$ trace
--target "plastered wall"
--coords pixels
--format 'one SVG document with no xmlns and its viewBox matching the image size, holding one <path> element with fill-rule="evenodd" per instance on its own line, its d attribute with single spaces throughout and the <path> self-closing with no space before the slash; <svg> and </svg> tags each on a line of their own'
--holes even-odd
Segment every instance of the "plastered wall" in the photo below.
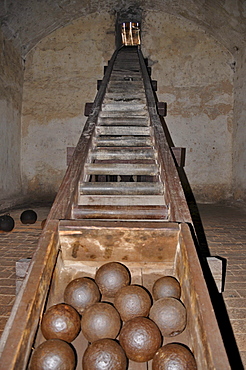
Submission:
<svg viewBox="0 0 246 370">
<path fill-rule="evenodd" d="M 24 192 L 41 199 L 51 199 L 56 193 L 66 170 L 66 148 L 76 145 L 86 119 L 84 115 L 84 106 L 86 102 L 93 102 L 97 92 L 97 79 L 103 79 L 103 68 L 108 62 L 114 50 L 114 18 L 106 13 L 94 13 L 75 21 L 69 25 L 54 32 L 49 36 L 43 39 L 27 56 L 23 98 L 22 125 L 22 176 Z"/>
<path fill-rule="evenodd" d="M 0 30 L 0 45 L 2 46 L 0 49 L 0 68 L 1 72 L 0 85 L 0 167 L 0 210 L 11 206 L 14 201 L 21 197 L 21 180 L 20 163 L 21 141 L 21 108 L 22 96 L 23 74 L 23 68 L 22 61 L 19 55 L 16 51 L 11 41 L 6 40 Z"/>
<path fill-rule="evenodd" d="M 234 80 L 235 82 L 235 93 L 234 116 L 233 149 L 232 153 L 233 163 L 233 195 L 234 199 L 241 200 L 246 200 L 246 192 L 245 188 L 246 180 L 246 47 L 245 45 L 236 50 L 236 71 Z"/>
<path fill-rule="evenodd" d="M 233 106 L 234 102 L 233 89 L 234 59 L 230 53 L 220 44 L 192 22 L 161 12 L 149 11 L 144 18 L 142 33 L 143 52 L 149 59 L 152 66 L 152 78 L 157 80 L 158 84 L 157 94 L 159 101 L 166 101 L 168 114 L 165 119 L 175 146 L 186 147 L 186 163 L 185 170 L 192 189 L 198 201 L 211 202 L 230 198 L 232 194 L 231 186 L 232 174 L 232 144 L 233 122 Z"/>
</svg>

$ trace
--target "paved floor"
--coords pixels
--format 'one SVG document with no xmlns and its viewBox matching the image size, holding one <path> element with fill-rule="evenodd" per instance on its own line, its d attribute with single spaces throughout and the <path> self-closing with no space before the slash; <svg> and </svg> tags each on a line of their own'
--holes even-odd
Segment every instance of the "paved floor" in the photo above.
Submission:
<svg viewBox="0 0 246 370">
<path fill-rule="evenodd" d="M 204 254 L 207 247 L 211 256 L 220 256 L 226 263 L 226 276 L 224 290 L 222 294 L 215 294 L 214 304 L 217 308 L 219 322 L 226 346 L 233 360 L 232 368 L 238 370 L 246 368 L 246 258 L 246 207 L 203 204 L 199 206 L 199 210 L 202 221 L 203 228 L 201 226 L 199 231 Z M 46 218 L 49 211 L 49 207 L 33 207 L 38 215 L 38 219 L 36 223 L 32 225 L 22 225 L 19 218 L 23 209 L 19 209 L 9 212 L 15 221 L 15 227 L 11 233 L 0 233 L 0 335 L 2 333 L 15 299 L 16 280 L 15 271 L 15 262 L 22 258 L 31 258 L 36 248 L 38 238 L 41 232 L 41 221 Z M 205 239 L 203 234 L 203 230 L 205 231 Z"/>
</svg>

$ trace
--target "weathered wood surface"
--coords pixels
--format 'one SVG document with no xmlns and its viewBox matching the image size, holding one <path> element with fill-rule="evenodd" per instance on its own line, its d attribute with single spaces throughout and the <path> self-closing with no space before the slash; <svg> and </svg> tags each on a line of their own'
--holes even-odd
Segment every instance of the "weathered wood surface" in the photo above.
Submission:
<svg viewBox="0 0 246 370">
<path fill-rule="evenodd" d="M 35 336 L 46 301 L 54 268 L 56 264 L 56 261 L 59 248 L 58 233 L 58 220 L 56 221 L 50 221 L 45 228 L 39 241 L 38 246 L 29 268 L 29 273 L 24 281 L 13 307 L 12 311 L 1 338 L 0 345 L 0 370 L 25 369 L 31 352 Z"/>
<path fill-rule="evenodd" d="M 133 195 L 135 196 L 127 195 L 101 195 L 93 194 L 91 195 L 80 195 L 78 200 L 78 204 L 87 206 L 92 205 L 103 206 L 101 207 L 108 206 L 137 206 L 142 205 L 155 206 L 166 205 L 165 199 L 164 195 Z"/>
<path fill-rule="evenodd" d="M 92 159 L 97 160 L 106 160 L 110 159 L 117 160 L 122 160 L 123 157 L 124 159 L 125 160 L 138 160 L 151 159 L 155 160 L 156 158 L 155 151 L 151 148 L 147 148 L 133 147 L 127 148 L 123 147 L 119 148 L 109 148 L 97 147 L 95 150 L 91 151 L 91 155 Z"/>
<path fill-rule="evenodd" d="M 80 183 L 80 194 L 95 194 L 100 195 L 111 194 L 115 195 L 119 194 L 126 195 L 128 194 L 133 195 L 147 195 L 151 194 L 155 195 L 164 193 L 164 189 L 163 184 L 155 182 L 141 182 L 137 183 L 129 182 L 111 182 L 113 183 L 107 182 L 89 182 L 85 183 Z"/>
<path fill-rule="evenodd" d="M 59 229 L 64 266 L 69 266 L 71 270 L 70 278 L 75 278 L 80 274 L 94 276 L 96 269 L 104 263 L 117 260 L 123 263 L 130 269 L 132 276 L 132 283 L 143 285 L 151 292 L 154 281 L 161 276 L 168 275 L 174 276 L 180 281 L 182 294 L 181 299 L 186 306 L 188 319 L 185 331 L 179 335 L 171 338 L 165 337 L 163 342 L 179 342 L 188 346 L 194 353 L 199 369 L 204 370 L 230 369 L 227 357 L 219 331 L 216 319 L 190 230 L 188 224 L 143 222 L 122 222 L 82 221 L 61 221 Z M 132 369 L 138 369 L 139 364 L 132 363 Z M 107 296 L 102 298 L 107 301 Z M 144 369 L 148 368 L 146 363 Z"/>
<path fill-rule="evenodd" d="M 86 206 L 84 205 L 82 206 L 78 205 L 73 207 L 72 212 L 72 218 L 79 219 L 122 219 L 120 220 L 129 219 L 161 220 L 168 220 L 169 215 L 169 211 L 168 207 L 164 204 L 162 206 L 158 204 L 159 205 L 154 206 L 142 205 L 134 206 L 133 204 L 120 206 L 114 205 L 95 206 L 91 205 Z"/>
</svg>

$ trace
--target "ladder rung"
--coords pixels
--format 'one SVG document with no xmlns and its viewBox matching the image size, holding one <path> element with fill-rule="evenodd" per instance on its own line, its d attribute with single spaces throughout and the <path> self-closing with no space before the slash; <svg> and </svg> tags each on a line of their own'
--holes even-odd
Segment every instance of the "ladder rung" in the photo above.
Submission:
<svg viewBox="0 0 246 370">
<path fill-rule="evenodd" d="M 135 100 L 131 102 L 114 102 L 106 104 L 102 104 L 102 110 L 103 112 L 107 111 L 111 111 L 124 112 L 126 113 L 130 111 L 135 111 L 133 112 L 139 113 L 140 112 L 144 114 L 147 108 L 145 103 L 140 103 L 136 100 Z"/>
<path fill-rule="evenodd" d="M 113 101 L 115 102 L 119 102 L 123 101 L 123 102 L 136 100 L 141 102 L 144 103 L 146 102 L 146 97 L 144 91 L 142 92 L 138 92 L 134 91 L 131 89 L 130 91 L 126 90 L 125 90 L 121 92 L 109 93 L 108 91 L 105 95 L 104 102 L 109 102 L 109 103 Z"/>
<path fill-rule="evenodd" d="M 156 159 L 155 153 L 153 149 L 151 148 L 132 148 L 121 148 L 123 149 L 116 148 L 112 148 L 108 149 L 100 147 L 91 152 L 91 158 L 94 160 L 123 160 L 121 159 L 128 160 L 133 160 L 152 159 Z"/>
<path fill-rule="evenodd" d="M 148 126 L 149 127 L 129 126 L 108 126 L 110 127 L 104 126 L 99 126 L 97 127 L 96 128 L 96 134 L 99 135 L 104 135 L 115 136 L 113 135 L 120 136 L 124 135 L 127 136 L 131 135 L 142 136 L 150 136 L 152 132 L 152 128 Z"/>
<path fill-rule="evenodd" d="M 128 163 L 130 164 L 110 163 L 89 163 L 85 165 L 85 170 L 88 175 L 143 175 L 147 175 L 154 176 L 158 174 L 158 166 L 155 164 L 134 164 Z"/>
<path fill-rule="evenodd" d="M 106 206 L 161 206 L 165 205 L 164 195 L 138 195 L 134 196 L 128 195 L 111 195 L 113 196 L 105 195 L 80 195 L 78 198 L 78 204 L 81 205 L 90 206 L 94 205 L 103 207 Z"/>
<path fill-rule="evenodd" d="M 118 194 L 129 195 L 159 195 L 164 193 L 164 188 L 162 183 L 158 182 L 81 182 L 79 188 L 80 194 L 107 195 L 114 195 Z"/>
<path fill-rule="evenodd" d="M 123 136 L 113 137 L 101 136 L 94 139 L 95 144 L 106 147 L 111 146 L 119 147 L 124 146 L 134 146 L 132 147 L 139 146 L 143 146 L 150 147 L 153 145 L 151 137 L 147 136 L 143 137 L 139 136 Z"/>
<path fill-rule="evenodd" d="M 100 112 L 99 117 L 131 117 L 146 118 L 144 119 L 149 118 L 149 116 L 146 109 L 146 111 L 133 111 L 135 110 L 127 111 L 105 111 L 105 110 Z"/>
<path fill-rule="evenodd" d="M 98 120 L 98 125 L 103 126 L 149 126 L 149 120 L 145 118 L 131 117 L 130 118 L 126 117 L 112 117 L 114 118 L 106 117 L 100 117 Z"/>
<path fill-rule="evenodd" d="M 111 206 L 102 208 L 97 206 L 78 206 L 73 208 L 72 213 L 72 217 L 76 219 L 153 219 L 168 220 L 168 207 L 165 205 L 162 206 L 116 206 Z"/>
</svg>

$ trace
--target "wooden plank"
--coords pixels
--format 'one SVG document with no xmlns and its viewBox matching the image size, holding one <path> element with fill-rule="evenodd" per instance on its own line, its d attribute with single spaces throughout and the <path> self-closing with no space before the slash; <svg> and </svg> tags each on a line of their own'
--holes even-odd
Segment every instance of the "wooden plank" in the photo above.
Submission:
<svg viewBox="0 0 246 370">
<path fill-rule="evenodd" d="M 143 137 L 144 136 L 122 136 L 114 137 L 106 136 L 102 136 L 94 139 L 94 143 L 97 143 L 98 146 L 106 146 L 104 147 L 111 146 L 119 147 L 126 146 L 143 146 L 147 147 L 149 146 L 153 146 L 153 142 L 151 137 L 147 136 Z"/>
<path fill-rule="evenodd" d="M 58 221 L 50 221 L 45 227 L 38 242 L 38 246 L 31 263 L 28 276 L 24 281 L 20 291 L 17 297 L 1 338 L 0 351 L 0 370 L 21 369 L 26 367 L 22 365 L 27 363 L 36 333 L 36 329 L 42 312 L 49 289 L 49 285 L 56 260 L 59 247 L 58 232 L 57 234 Z"/>
<path fill-rule="evenodd" d="M 167 264 L 172 263 L 175 257 L 178 239 L 178 225 L 162 222 L 158 223 L 154 222 L 123 222 L 119 221 L 115 222 L 89 221 L 71 221 L 65 220 L 60 222 L 59 233 L 61 243 L 62 253 L 64 261 L 91 261 L 95 264 L 98 260 L 102 263 L 105 261 L 121 261 L 127 263 L 132 262 L 136 266 L 140 263 L 148 267 L 153 266 L 160 261 Z"/>
<path fill-rule="evenodd" d="M 70 162 L 74 153 L 75 149 L 75 147 L 67 147 L 67 164 L 68 166 Z"/>
<path fill-rule="evenodd" d="M 100 147 L 96 148 L 90 153 L 92 160 L 109 160 L 107 159 L 118 160 L 124 158 L 124 160 L 133 160 L 150 159 L 155 160 L 156 156 L 154 150 L 151 148 L 127 148 L 125 147 L 120 149 L 118 148 L 112 149 L 108 149 Z"/>
<path fill-rule="evenodd" d="M 186 149 L 181 147 L 171 147 L 171 149 L 175 159 L 175 161 L 178 167 L 184 167 L 185 165 L 185 157 Z"/>
<path fill-rule="evenodd" d="M 189 340 L 188 344 L 194 353 L 199 368 L 210 369 L 223 369 L 227 370 L 231 369 L 218 326 L 214 311 L 201 267 L 199 261 L 194 243 L 191 236 L 190 230 L 188 225 L 184 223 L 180 225 L 181 229 L 180 238 L 180 249 L 175 262 L 175 274 L 180 282 L 182 289 L 182 293 L 181 298 L 185 305 L 190 308 L 188 319 L 189 330 L 191 334 Z M 196 332 L 197 338 L 192 334 Z"/>
<path fill-rule="evenodd" d="M 143 113 L 144 115 L 146 108 L 146 104 L 142 103 L 142 104 L 136 99 L 132 100 L 134 101 L 126 102 L 121 102 L 103 103 L 102 106 L 102 112 L 113 111 L 122 112 L 126 112 L 133 111 L 137 113 Z"/>
<path fill-rule="evenodd" d="M 72 209 L 72 218 L 79 219 L 122 219 L 120 220 L 129 219 L 158 220 L 168 220 L 169 213 L 167 205 L 159 206 L 131 206 L 133 205 L 127 206 L 91 206 L 82 206 L 78 205 Z"/>
<path fill-rule="evenodd" d="M 157 182 L 83 182 L 79 184 L 79 190 L 80 194 L 91 194 L 96 195 L 94 194 L 103 195 L 107 194 L 114 195 L 120 194 L 123 195 L 151 195 L 164 194 L 164 184 Z"/>
<path fill-rule="evenodd" d="M 96 134 L 99 135 L 119 136 L 124 136 L 122 135 L 129 136 L 150 136 L 152 132 L 152 131 L 151 127 L 147 127 L 129 126 L 97 126 L 96 129 Z"/>
<path fill-rule="evenodd" d="M 211 272 L 216 285 L 218 290 L 218 292 L 222 293 L 223 292 L 224 284 L 224 278 L 225 272 L 223 266 L 223 260 L 220 258 L 213 256 L 208 256 L 210 257 L 206 257 L 207 262 Z"/>
<path fill-rule="evenodd" d="M 105 110 L 100 112 L 100 117 L 135 117 L 144 118 L 149 117 L 147 110 L 146 111 L 144 110 L 137 111 L 133 110 L 128 110 L 127 112 L 122 110 L 123 111 L 105 111 Z"/>
<path fill-rule="evenodd" d="M 96 195 L 80 195 L 78 198 L 78 205 L 84 205 L 89 206 L 87 205 L 108 206 L 110 205 L 115 206 L 130 206 L 153 205 L 155 206 L 166 205 L 166 203 L 163 195 L 137 195 L 139 196 L 115 195 L 110 196 L 104 195 Z"/>
<path fill-rule="evenodd" d="M 136 117 L 100 117 L 98 120 L 98 125 L 107 126 L 149 126 L 149 119 L 146 117 L 142 118 Z"/>
<path fill-rule="evenodd" d="M 101 164 L 99 161 L 98 163 L 89 163 L 85 164 L 85 173 L 88 174 L 102 175 L 106 174 L 107 175 L 147 175 L 154 176 L 158 174 L 158 166 L 155 164 L 133 164 L 129 163 L 129 164 L 109 163 L 105 163 Z"/>
</svg>

